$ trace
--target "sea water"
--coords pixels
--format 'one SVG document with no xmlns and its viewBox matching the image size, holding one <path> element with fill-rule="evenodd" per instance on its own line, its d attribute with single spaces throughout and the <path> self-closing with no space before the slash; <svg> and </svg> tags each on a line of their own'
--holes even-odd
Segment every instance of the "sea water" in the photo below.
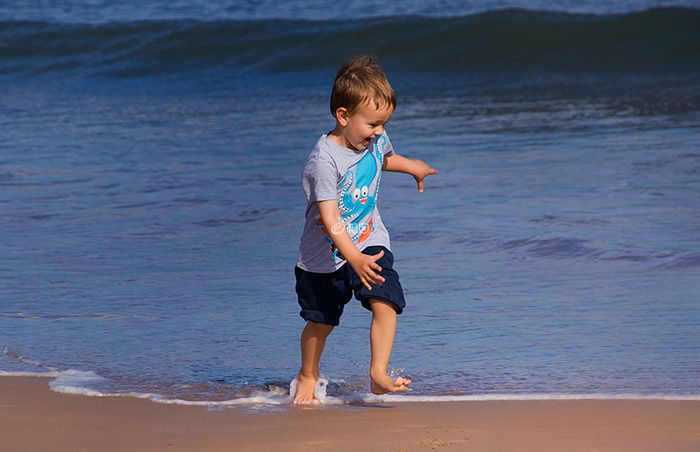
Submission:
<svg viewBox="0 0 700 452">
<path fill-rule="evenodd" d="M 305 207 L 299 172 L 316 139 L 335 125 L 328 111 L 328 94 L 337 67 L 353 54 L 375 52 L 398 94 L 398 108 L 387 128 L 398 153 L 425 160 L 441 172 L 427 179 L 425 193 L 418 193 L 410 175 L 385 173 L 379 207 L 389 231 L 408 305 L 399 322 L 391 372 L 412 378 L 411 392 L 388 400 L 424 400 L 518 398 L 699 398 L 700 386 L 700 11 L 686 1 L 555 2 L 534 1 L 446 2 L 313 2 L 292 9 L 287 2 L 147 2 L 74 2 L 67 6 L 0 1 L 0 350 L 0 373 L 53 375 L 52 390 L 92 395 L 121 394 L 168 402 L 207 404 L 283 403 L 299 366 L 299 337 L 303 324 L 295 298 L 293 273 Z M 373 400 L 368 394 L 369 313 L 353 302 L 329 339 L 322 362 L 330 402 Z"/>
</svg>

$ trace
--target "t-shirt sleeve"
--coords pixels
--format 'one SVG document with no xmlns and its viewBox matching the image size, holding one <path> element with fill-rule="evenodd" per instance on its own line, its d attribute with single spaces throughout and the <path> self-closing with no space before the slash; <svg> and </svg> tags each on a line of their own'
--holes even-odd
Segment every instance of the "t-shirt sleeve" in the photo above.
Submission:
<svg viewBox="0 0 700 452">
<path fill-rule="evenodd" d="M 383 153 L 383 156 L 386 157 L 390 156 L 394 154 L 393 146 L 388 136 L 385 131 L 384 136 L 386 138 L 386 142 Z"/>
<path fill-rule="evenodd" d="M 337 186 L 338 173 L 335 163 L 332 159 L 322 154 L 317 154 L 306 163 L 302 175 L 302 185 L 309 202 L 313 202 L 338 199 Z"/>
</svg>

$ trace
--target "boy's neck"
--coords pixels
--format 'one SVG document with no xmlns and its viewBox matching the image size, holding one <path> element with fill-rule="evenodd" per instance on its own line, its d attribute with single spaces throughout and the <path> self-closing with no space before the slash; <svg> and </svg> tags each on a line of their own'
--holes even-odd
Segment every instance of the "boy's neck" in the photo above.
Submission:
<svg viewBox="0 0 700 452">
<path fill-rule="evenodd" d="M 343 133 L 344 128 L 339 124 L 337 123 L 335 127 L 332 131 L 328 133 L 326 137 L 331 141 L 343 147 L 353 150 L 355 150 L 350 144 L 345 137 Z"/>
</svg>

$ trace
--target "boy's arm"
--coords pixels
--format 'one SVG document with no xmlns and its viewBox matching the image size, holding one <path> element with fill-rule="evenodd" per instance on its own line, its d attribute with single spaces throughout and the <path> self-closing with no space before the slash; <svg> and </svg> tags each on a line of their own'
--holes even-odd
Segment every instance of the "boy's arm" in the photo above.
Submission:
<svg viewBox="0 0 700 452">
<path fill-rule="evenodd" d="M 419 192 L 423 192 L 424 188 L 423 184 L 423 180 L 427 175 L 438 174 L 438 170 L 432 168 L 424 162 L 420 160 L 407 158 L 395 153 L 394 153 L 385 157 L 382 169 L 386 171 L 401 172 L 412 175 L 416 180 Z"/>
<path fill-rule="evenodd" d="M 383 256 L 383 251 L 374 255 L 368 255 L 361 253 L 352 241 L 345 228 L 344 224 L 341 220 L 338 208 L 337 200 L 327 200 L 318 202 L 321 219 L 332 241 L 358 275 L 362 283 L 371 291 L 371 284 L 376 284 L 380 285 L 384 282 L 384 278 L 376 272 L 381 271 L 381 267 L 375 262 Z"/>
</svg>

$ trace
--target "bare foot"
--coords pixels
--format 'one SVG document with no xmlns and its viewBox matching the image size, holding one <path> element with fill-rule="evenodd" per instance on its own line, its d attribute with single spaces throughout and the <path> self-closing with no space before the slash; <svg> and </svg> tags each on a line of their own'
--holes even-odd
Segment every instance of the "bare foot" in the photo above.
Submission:
<svg viewBox="0 0 700 452">
<path fill-rule="evenodd" d="M 407 390 L 411 382 L 410 380 L 402 377 L 398 377 L 394 379 L 385 374 L 382 374 L 375 376 L 370 375 L 370 388 L 373 393 L 379 395 L 391 392 L 403 392 Z"/>
<path fill-rule="evenodd" d="M 314 391 L 316 383 L 316 379 L 312 378 L 303 377 L 302 375 L 298 375 L 297 382 L 297 388 L 295 396 L 292 404 L 305 405 L 319 405 L 319 400 L 315 398 Z"/>
</svg>

